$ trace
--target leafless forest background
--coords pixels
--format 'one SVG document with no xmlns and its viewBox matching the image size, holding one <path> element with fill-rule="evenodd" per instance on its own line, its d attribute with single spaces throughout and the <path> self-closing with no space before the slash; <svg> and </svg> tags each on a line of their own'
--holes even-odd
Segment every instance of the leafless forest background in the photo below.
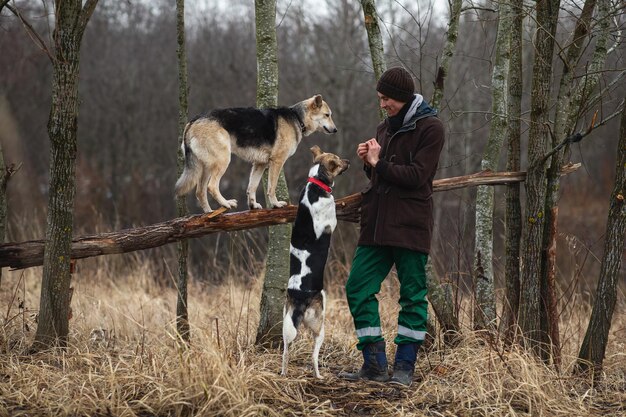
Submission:
<svg viewBox="0 0 626 417">
<path fill-rule="evenodd" d="M 88 26 L 82 45 L 75 234 L 114 230 L 162 221 L 176 216 L 173 186 L 176 179 L 177 123 L 178 108 L 175 11 L 173 3 L 164 0 L 151 2 L 101 1 Z M 309 147 L 315 144 L 353 160 L 353 168 L 336 183 L 335 194 L 339 197 L 359 191 L 365 182 L 354 152 L 356 143 L 373 135 L 378 119 L 375 84 L 359 2 L 347 0 L 327 0 L 315 14 L 299 2 L 279 2 L 279 104 L 289 105 L 320 92 L 332 107 L 339 133 L 331 137 L 318 135 L 306 139 L 284 168 L 293 202 L 296 198 L 310 162 Z M 0 17 L 0 138 L 7 163 L 22 164 L 19 173 L 8 182 L 9 242 L 42 238 L 48 187 L 49 145 L 46 127 L 50 105 L 51 68 L 48 61 L 16 19 Z M 221 7 L 201 1 L 187 7 L 187 42 L 190 116 L 218 107 L 255 105 L 256 80 L 253 2 L 237 0 Z M 582 163 L 582 169 L 563 179 L 561 190 L 558 249 L 558 276 L 563 294 L 593 291 L 598 276 L 620 121 L 614 119 L 571 148 L 570 161 Z M 480 8 L 463 13 L 456 53 L 446 83 L 446 95 L 439 114 L 447 129 L 447 139 L 437 178 L 477 173 L 490 126 L 491 68 L 496 28 L 495 13 Z M 379 5 L 389 65 L 403 65 L 413 71 L 418 89 L 427 99 L 432 95 L 434 75 L 445 32 L 445 12 L 428 9 L 425 3 L 407 10 L 395 1 Z M 474 189 L 436 194 L 437 228 L 432 254 L 439 278 L 471 282 Z M 194 278 L 217 283 L 224 279 L 224 268 L 254 268 L 260 265 L 249 258 L 263 258 L 267 237 L 265 229 L 206 237 L 192 241 L 191 267 Z M 335 237 L 330 265 L 348 266 L 356 240 L 355 226 L 343 223 Z M 222 183 L 223 193 L 244 202 L 249 166 L 235 158 Z M 504 205 L 503 188 L 496 188 L 495 265 L 496 283 L 502 280 L 502 224 Z M 167 264 L 175 265 L 174 247 L 151 249 L 148 256 L 155 261 L 155 281 L 171 282 Z M 28 14 L 40 33 L 49 33 L 47 12 L 34 2 Z M 577 11 L 568 19 L 567 7 L 576 10 L 576 2 L 565 4 L 557 38 L 562 41 L 571 33 Z M 599 113 L 612 114 L 624 94 L 624 82 L 613 96 L 606 96 Z M 607 67 L 624 67 L 624 42 Z M 531 56 L 525 56 L 525 84 L 530 84 Z M 525 29 L 525 42 L 531 42 L 531 27 Z M 199 212 L 194 200 L 190 197 L 192 212 Z M 529 110 L 527 96 L 522 110 Z"/>
</svg>

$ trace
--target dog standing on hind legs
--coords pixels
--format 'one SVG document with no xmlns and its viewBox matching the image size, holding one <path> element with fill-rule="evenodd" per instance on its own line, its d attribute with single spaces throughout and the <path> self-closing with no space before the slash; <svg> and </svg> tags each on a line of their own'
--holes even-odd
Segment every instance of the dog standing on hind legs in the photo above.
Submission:
<svg viewBox="0 0 626 417">
<path fill-rule="evenodd" d="M 331 193 L 335 177 L 349 168 L 349 161 L 340 158 L 336 155 L 322 152 L 317 145 L 311 148 L 314 158 L 314 164 L 309 173 L 309 178 L 300 196 L 295 222 L 292 231 L 290 250 L 290 276 L 288 284 L 286 300 L 283 312 L 283 358 L 281 375 L 287 375 L 288 355 L 288 346 L 297 336 L 299 327 L 303 325 L 313 332 L 315 342 L 312 357 L 314 371 L 317 378 L 322 378 L 319 372 L 318 363 L 319 351 L 324 339 L 324 322 L 326 301 L 323 286 L 323 276 L 332 234 L 337 224 L 334 199 Z"/>
<path fill-rule="evenodd" d="M 187 194 L 195 187 L 198 201 L 204 213 L 212 211 L 207 198 L 207 190 L 220 205 L 227 208 L 237 208 L 237 201 L 233 199 L 226 199 L 219 190 L 219 184 L 231 161 L 231 153 L 253 164 L 247 189 L 248 208 L 260 210 L 261 206 L 256 200 L 256 192 L 264 170 L 268 168 L 268 207 L 284 207 L 287 203 L 276 198 L 276 188 L 279 175 L 286 160 L 294 154 L 302 138 L 315 132 L 336 133 L 337 129 L 332 119 L 332 111 L 320 94 L 288 107 L 265 108 L 230 108 L 214 110 L 207 114 L 196 116 L 185 127 L 181 146 L 185 159 L 184 171 L 176 183 L 175 192 L 177 197 Z"/>
</svg>

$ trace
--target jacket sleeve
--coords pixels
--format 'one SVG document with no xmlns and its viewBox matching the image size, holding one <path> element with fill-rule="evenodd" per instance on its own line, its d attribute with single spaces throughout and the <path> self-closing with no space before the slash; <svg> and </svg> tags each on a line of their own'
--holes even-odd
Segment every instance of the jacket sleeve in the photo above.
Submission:
<svg viewBox="0 0 626 417">
<path fill-rule="evenodd" d="M 411 164 L 398 164 L 381 159 L 377 164 L 375 168 L 377 174 L 386 181 L 404 188 L 418 188 L 425 184 L 433 174 L 437 167 L 444 140 L 444 131 L 442 123 L 434 123 L 429 126 L 422 132 L 420 141 L 423 145 L 419 146 L 416 150 L 415 155 L 411 155 Z"/>
<path fill-rule="evenodd" d="M 368 179 L 371 179 L 372 169 L 370 165 L 364 164 L 363 165 L 363 170 L 366 175 Z"/>
</svg>

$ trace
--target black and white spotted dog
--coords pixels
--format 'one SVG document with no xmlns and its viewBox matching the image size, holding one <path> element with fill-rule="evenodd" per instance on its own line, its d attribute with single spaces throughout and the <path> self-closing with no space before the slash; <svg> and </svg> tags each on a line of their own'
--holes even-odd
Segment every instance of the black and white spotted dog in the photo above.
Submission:
<svg viewBox="0 0 626 417">
<path fill-rule="evenodd" d="M 283 313 L 283 336 L 284 346 L 282 368 L 282 375 L 286 375 L 288 362 L 288 346 L 297 336 L 300 325 L 309 328 L 314 335 L 315 343 L 312 358 L 315 376 L 322 379 L 318 367 L 318 356 L 324 337 L 325 295 L 323 288 L 323 276 L 332 234 L 337 224 L 334 199 L 331 195 L 334 178 L 349 168 L 349 161 L 330 153 L 324 153 L 317 145 L 311 148 L 314 158 L 314 166 L 310 169 L 308 180 L 301 194 L 296 217 L 292 232 L 290 250 L 290 274 L 285 305 Z"/>
</svg>

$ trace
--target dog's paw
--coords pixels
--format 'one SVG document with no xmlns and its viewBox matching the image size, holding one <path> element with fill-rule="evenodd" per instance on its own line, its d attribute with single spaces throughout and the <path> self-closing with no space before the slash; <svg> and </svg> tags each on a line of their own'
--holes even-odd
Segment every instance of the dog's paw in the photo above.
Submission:
<svg viewBox="0 0 626 417">
<path fill-rule="evenodd" d="M 238 203 L 236 199 L 226 200 L 226 204 L 224 204 L 224 207 L 231 209 L 236 208 Z"/>
<path fill-rule="evenodd" d="M 258 209 L 262 209 L 262 205 L 255 201 L 253 202 L 249 202 L 249 208 L 252 210 Z"/>
<path fill-rule="evenodd" d="M 277 201 L 274 203 L 272 203 L 272 207 L 275 208 L 279 208 L 287 206 L 287 202 L 283 201 Z"/>
</svg>

